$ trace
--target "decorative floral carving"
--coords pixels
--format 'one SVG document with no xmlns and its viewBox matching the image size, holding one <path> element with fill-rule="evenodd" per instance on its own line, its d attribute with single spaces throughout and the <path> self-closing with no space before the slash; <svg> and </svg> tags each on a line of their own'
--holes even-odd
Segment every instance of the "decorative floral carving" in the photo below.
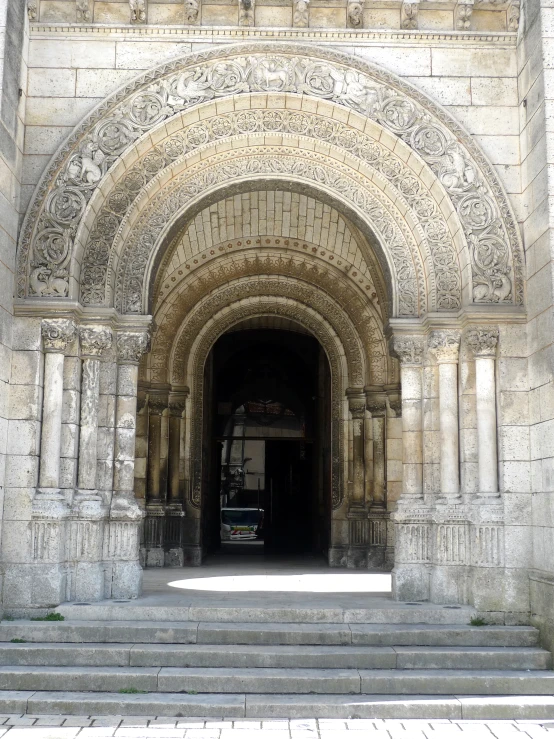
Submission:
<svg viewBox="0 0 554 739">
<path fill-rule="evenodd" d="M 117 348 L 118 362 L 121 364 L 138 364 L 143 354 L 147 352 L 150 345 L 150 334 L 146 331 L 132 331 L 128 332 L 121 332 L 117 334 Z"/>
<path fill-rule="evenodd" d="M 403 0 L 401 8 L 401 18 L 400 25 L 402 29 L 410 30 L 418 28 L 418 22 L 419 0 Z"/>
<path fill-rule="evenodd" d="M 90 0 L 76 0 L 76 18 L 77 22 L 84 22 L 88 23 L 92 20 L 92 16 L 90 4 Z"/>
<path fill-rule="evenodd" d="M 37 0 L 28 0 L 27 7 L 27 11 L 29 20 L 32 21 L 37 20 L 38 11 L 37 8 Z"/>
<path fill-rule="evenodd" d="M 72 250 L 76 221 L 58 223 L 56 214 L 66 210 L 62 202 L 54 213 L 49 210 L 49 195 L 70 183 L 69 163 L 76 153 L 96 143 L 107 158 L 97 165 L 103 173 L 130 142 L 145 130 L 130 118 L 129 97 L 142 89 L 160 96 L 164 102 L 159 120 L 198 102 L 251 91 L 279 91 L 297 92 L 333 101 L 367 115 L 401 138 L 423 158 L 439 178 L 460 216 L 471 250 L 475 302 L 522 302 L 521 259 L 515 222 L 493 171 L 472 142 L 448 117 L 425 98 L 393 76 L 335 52 L 310 51 L 306 56 L 299 52 L 299 46 L 267 45 L 246 46 L 235 51 L 236 57 L 223 59 L 219 50 L 213 50 L 160 68 L 155 79 L 150 72 L 144 83 L 135 82 L 95 112 L 72 137 L 53 163 L 29 211 L 19 252 L 21 261 L 19 292 L 21 296 L 33 289 L 26 264 L 52 271 L 51 278 L 67 281 L 67 273 L 57 266 L 53 270 L 35 248 L 35 235 L 47 228 L 56 228 L 62 237 L 65 231 Z M 460 203 L 468 195 L 481 200 L 483 213 L 479 215 L 469 200 L 464 203 L 465 213 L 460 210 Z M 42 291 L 46 281 L 44 272 L 35 276 L 34 284 Z M 492 204 L 492 221 L 485 227 L 484 214 Z M 92 185 L 88 181 L 78 186 L 81 192 Z M 73 165 L 73 174 L 79 171 L 78 165 Z M 98 176 L 91 169 L 90 180 Z M 31 238 L 33 255 L 29 261 Z M 68 292 L 57 287 L 57 294 Z M 268 68 L 267 56 L 273 60 Z"/>
<path fill-rule="evenodd" d="M 417 336 L 395 336 L 391 339 L 390 346 L 391 353 L 404 365 L 422 365 L 423 360 L 424 342 L 423 337 Z"/>
<path fill-rule="evenodd" d="M 509 31 L 518 31 L 519 27 L 520 18 L 521 10 L 520 4 L 520 0 L 512 0 L 508 3 L 507 12 L 507 27 Z"/>
<path fill-rule="evenodd" d="M 432 331 L 428 341 L 428 348 L 434 354 L 436 359 L 439 364 L 444 363 L 458 363 L 460 339 L 461 333 L 456 330 L 438 330 Z"/>
<path fill-rule="evenodd" d="M 145 24 L 147 17 L 147 0 L 129 0 L 130 12 L 130 19 L 131 23 L 136 24 Z"/>
<path fill-rule="evenodd" d="M 361 0 L 348 0 L 347 5 L 347 25 L 351 28 L 363 28 L 363 5 Z"/>
<path fill-rule="evenodd" d="M 81 326 L 79 329 L 81 352 L 82 356 L 101 357 L 107 350 L 111 348 L 113 341 L 113 335 L 111 329 L 107 327 L 97 326 Z"/>
<path fill-rule="evenodd" d="M 459 0 L 456 4 L 454 13 L 455 23 L 455 28 L 458 30 L 469 30 L 471 25 L 471 19 L 473 11 L 474 0 Z"/>
<path fill-rule="evenodd" d="M 498 327 L 494 326 L 484 326 L 469 330 L 465 336 L 466 342 L 476 357 L 495 357 L 496 355 L 499 333 Z"/>
<path fill-rule="evenodd" d="M 41 330 L 44 348 L 45 352 L 65 353 L 69 345 L 73 342 L 76 337 L 76 325 L 71 319 L 43 319 L 41 325 Z"/>
<path fill-rule="evenodd" d="M 239 26 L 245 26 L 250 27 L 254 26 L 254 18 L 255 0 L 238 0 L 239 4 Z"/>
<path fill-rule="evenodd" d="M 309 0 L 293 0 L 293 27 L 308 27 L 309 23 Z"/>
</svg>

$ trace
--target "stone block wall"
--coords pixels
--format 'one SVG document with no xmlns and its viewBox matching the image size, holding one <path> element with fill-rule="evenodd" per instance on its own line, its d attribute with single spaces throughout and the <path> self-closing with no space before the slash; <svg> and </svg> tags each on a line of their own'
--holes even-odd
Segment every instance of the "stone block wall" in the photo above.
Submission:
<svg viewBox="0 0 554 739">
<path fill-rule="evenodd" d="M 554 296 L 553 285 L 554 261 L 552 219 L 554 180 L 552 157 L 554 142 L 550 121 L 552 116 L 554 93 L 552 82 L 554 78 L 554 11 L 546 1 L 530 0 L 527 5 L 518 51 L 518 81 L 520 104 L 522 201 L 524 216 L 522 228 L 526 259 L 528 328 L 528 377 L 523 379 L 529 389 L 528 404 L 531 507 L 526 507 L 526 514 L 531 516 L 532 538 L 530 589 L 533 619 L 540 626 L 547 647 L 554 648 L 554 338 Z"/>
<path fill-rule="evenodd" d="M 26 476 L 25 470 L 32 471 L 32 460 L 37 451 L 40 424 L 36 412 L 37 400 L 33 391 L 22 390 L 19 394 L 10 394 L 10 384 L 12 379 L 13 307 L 15 261 L 18 227 L 23 208 L 20 195 L 26 97 L 27 57 L 28 41 L 25 6 L 18 3 L 0 0 L 0 519 L 10 503 L 10 488 L 21 483 Z"/>
</svg>

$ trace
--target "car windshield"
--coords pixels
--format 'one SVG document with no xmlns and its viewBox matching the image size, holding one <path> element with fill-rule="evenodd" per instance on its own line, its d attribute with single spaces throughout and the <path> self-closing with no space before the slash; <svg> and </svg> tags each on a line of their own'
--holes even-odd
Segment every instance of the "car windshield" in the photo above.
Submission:
<svg viewBox="0 0 554 739">
<path fill-rule="evenodd" d="M 256 510 L 226 509 L 222 509 L 222 523 L 230 525 L 247 525 L 249 526 L 258 525 L 261 513 L 261 511 Z"/>
</svg>

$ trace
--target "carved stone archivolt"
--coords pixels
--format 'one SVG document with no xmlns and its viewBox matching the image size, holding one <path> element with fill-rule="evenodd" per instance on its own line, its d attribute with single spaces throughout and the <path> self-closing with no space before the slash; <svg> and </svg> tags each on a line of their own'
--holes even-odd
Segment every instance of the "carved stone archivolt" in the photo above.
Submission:
<svg viewBox="0 0 554 739">
<path fill-rule="evenodd" d="M 342 466 L 342 400 L 348 384 L 348 372 L 343 365 L 344 350 L 339 339 L 325 318 L 309 307 L 287 298 L 263 295 L 253 300 L 240 300 L 230 305 L 227 301 L 223 310 L 211 316 L 212 320 L 193 336 L 189 355 L 183 358 L 183 363 L 188 365 L 192 403 L 192 411 L 190 438 L 190 502 L 193 507 L 200 507 L 202 498 L 202 437 L 204 398 L 204 370 L 207 357 L 217 338 L 234 325 L 250 317 L 260 315 L 277 315 L 293 319 L 312 333 L 318 340 L 327 354 L 331 372 L 331 467 L 332 471 L 331 492 L 333 509 L 339 508 L 343 501 Z"/>
<path fill-rule="evenodd" d="M 192 317 L 201 305 L 208 305 L 201 320 L 209 320 L 210 312 L 223 307 L 224 302 L 261 294 L 280 295 L 301 301 L 325 315 L 343 342 L 350 360 L 354 384 L 384 384 L 392 381 L 388 374 L 386 348 L 378 315 L 334 268 L 316 266 L 311 259 L 284 253 L 262 253 L 253 255 L 243 254 L 228 256 L 216 263 L 205 265 L 197 280 L 186 282 L 163 302 L 155 317 L 158 329 L 154 337 L 150 362 L 151 380 L 158 383 L 169 382 L 184 384 L 178 359 L 180 352 L 175 350 L 174 367 L 171 376 L 167 375 L 167 360 L 182 322 L 188 314 Z M 218 297 L 207 303 L 212 294 Z"/>
<path fill-rule="evenodd" d="M 474 302 L 523 302 L 520 248 L 514 218 L 494 171 L 468 135 L 446 113 L 413 88 L 387 72 L 340 53 L 272 43 L 215 49 L 179 59 L 148 73 L 111 97 L 82 123 L 56 155 L 38 187 L 23 228 L 19 252 L 18 296 L 35 295 L 65 297 L 69 291 L 69 270 L 76 235 L 91 195 L 113 163 L 137 138 L 177 112 L 204 101 L 254 92 L 295 93 L 332 101 L 372 119 L 408 144 L 425 162 L 445 190 L 458 215 L 469 247 Z"/>
<path fill-rule="evenodd" d="M 422 258 L 413 232 L 402 213 L 383 191 L 353 169 L 317 152 L 295 148 L 271 147 L 251 147 L 244 151 L 238 150 L 233 157 L 229 152 L 217 153 L 192 165 L 182 174 L 174 178 L 169 186 L 152 197 L 145 197 L 146 207 L 134 217 L 130 214 L 123 245 L 124 249 L 119 258 L 115 259 L 116 249 L 112 250 L 115 265 L 106 264 L 102 271 L 116 270 L 115 307 L 122 312 L 141 312 L 144 308 L 145 273 L 153 255 L 166 237 L 168 225 L 176 222 L 188 207 L 210 190 L 227 186 L 229 182 L 264 177 L 288 183 L 292 180 L 324 188 L 339 201 L 345 203 L 369 222 L 378 239 L 386 244 L 393 276 L 392 283 L 397 304 L 396 311 L 401 315 L 417 315 L 426 299 Z M 104 280 L 93 291 L 100 294 L 104 289 Z M 81 300 L 88 303 L 88 287 Z"/>
</svg>

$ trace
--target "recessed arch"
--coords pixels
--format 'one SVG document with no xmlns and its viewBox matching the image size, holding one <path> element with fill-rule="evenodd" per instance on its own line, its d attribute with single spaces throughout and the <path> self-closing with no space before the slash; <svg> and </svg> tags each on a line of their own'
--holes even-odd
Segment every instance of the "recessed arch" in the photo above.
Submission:
<svg viewBox="0 0 554 739">
<path fill-rule="evenodd" d="M 460 283 L 470 285 L 471 301 L 521 303 L 523 298 L 520 249 L 513 215 L 496 175 L 473 141 L 448 114 L 422 94 L 389 73 L 353 57 L 291 44 L 247 44 L 190 55 L 143 75 L 99 106 L 78 128 L 54 158 L 37 189 L 25 223 L 19 253 L 19 296 L 36 295 L 62 297 L 78 293 L 78 285 L 72 285 L 67 268 L 74 256 L 75 236 L 92 193 L 109 178 L 112 164 L 138 140 L 163 125 L 169 128 L 176 112 L 210 100 L 237 97 L 255 92 L 278 94 L 292 93 L 315 102 L 330 101 L 343 111 L 344 120 L 354 119 L 378 126 L 391 149 L 402 141 L 422 162 L 422 176 L 431 176 L 446 193 L 446 198 L 457 215 L 463 231 L 464 253 L 460 263 L 472 274 Z M 343 140 L 343 150 L 348 153 L 349 141 Z M 437 254 L 437 264 L 445 257 Z"/>
</svg>

